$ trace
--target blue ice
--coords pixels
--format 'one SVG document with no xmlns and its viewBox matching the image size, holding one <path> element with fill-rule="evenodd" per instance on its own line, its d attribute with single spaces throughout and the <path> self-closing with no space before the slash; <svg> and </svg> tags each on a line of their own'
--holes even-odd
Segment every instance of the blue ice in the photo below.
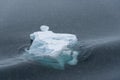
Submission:
<svg viewBox="0 0 120 80">
<path fill-rule="evenodd" d="M 41 31 L 33 32 L 35 33 L 30 34 L 30 39 L 33 40 L 33 41 L 30 47 L 27 51 L 28 56 L 26 57 L 30 57 L 33 60 L 39 62 L 44 65 L 46 65 L 53 68 L 60 69 L 64 69 L 64 68 L 66 64 L 71 65 L 76 65 L 78 61 L 77 58 L 78 54 L 79 54 L 78 52 L 73 50 L 69 48 L 70 45 L 74 45 L 78 41 L 76 35 L 72 34 L 62 33 L 54 33 L 54 32 L 49 30 L 49 26 L 44 25 L 43 24 L 40 28 Z"/>
</svg>

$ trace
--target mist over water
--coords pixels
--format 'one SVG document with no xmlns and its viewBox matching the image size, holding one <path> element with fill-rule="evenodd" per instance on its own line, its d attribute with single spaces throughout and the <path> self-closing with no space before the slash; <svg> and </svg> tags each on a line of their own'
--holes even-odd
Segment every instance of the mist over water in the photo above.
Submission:
<svg viewBox="0 0 120 80">
<path fill-rule="evenodd" d="M 63 0 L 28 0 L 30 1 L 24 0 L 1 0 L 0 3 L 0 80 L 60 80 L 87 80 L 85 79 L 94 80 L 119 80 L 120 78 L 119 76 L 120 72 L 120 37 L 119 38 L 120 30 L 120 4 L 119 6 L 120 1 L 118 0 Z M 79 41 L 79 44 L 75 47 L 76 49 L 81 51 L 81 53 L 78 58 L 79 63 L 78 64 L 74 66 L 69 66 L 67 64 L 65 70 L 58 70 L 50 68 L 43 66 L 40 64 L 33 61 L 26 60 L 26 59 L 20 56 L 24 55 L 19 51 L 25 47 L 30 45 L 30 41 L 29 34 L 31 33 L 39 30 L 39 26 L 44 24 L 50 26 L 50 29 L 55 32 L 62 33 L 70 33 L 74 34 L 78 37 Z"/>
</svg>

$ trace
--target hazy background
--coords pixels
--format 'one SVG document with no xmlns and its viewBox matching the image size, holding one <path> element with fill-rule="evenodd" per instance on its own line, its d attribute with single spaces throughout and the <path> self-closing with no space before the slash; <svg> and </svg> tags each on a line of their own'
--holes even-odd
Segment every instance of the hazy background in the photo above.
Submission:
<svg viewBox="0 0 120 80">
<path fill-rule="evenodd" d="M 73 33 L 73 34 L 76 34 L 79 39 L 79 40 L 98 39 L 99 38 L 101 39 L 101 38 L 114 37 L 117 36 L 118 38 L 119 34 L 120 34 L 120 0 L 0 0 L 0 60 L 7 59 L 17 55 L 18 54 L 19 54 L 18 51 L 21 46 L 24 46 L 25 44 L 29 44 L 29 34 L 35 31 L 38 31 L 39 30 L 39 26 L 43 24 L 50 26 L 50 29 L 53 30 L 54 32 Z M 75 71 L 79 71 L 79 70 L 76 70 L 79 69 L 79 68 L 75 69 L 75 71 L 72 70 L 72 71 L 70 71 L 68 70 L 68 72 L 70 73 L 70 75 L 68 73 L 67 76 L 74 75 L 70 77 L 71 80 L 97 80 L 102 78 L 105 78 L 103 80 L 109 80 L 113 78 L 113 80 L 119 80 L 120 79 L 118 75 L 120 73 L 119 68 L 115 69 L 112 73 L 111 68 L 108 69 L 109 74 L 104 73 L 107 71 L 104 72 L 100 74 L 104 74 L 104 75 L 101 75 L 99 74 L 102 70 L 107 70 L 108 67 L 116 64 L 112 64 L 112 62 L 111 62 L 111 65 L 109 64 L 109 66 L 106 67 L 104 66 L 105 64 L 109 63 L 109 60 L 106 59 L 105 57 L 111 53 L 111 57 L 109 58 L 112 61 L 112 60 L 115 60 L 116 63 L 116 59 L 119 62 L 120 55 L 115 55 L 115 52 L 119 53 L 120 51 L 114 51 L 114 49 L 116 50 L 116 49 L 119 50 L 120 49 L 120 47 L 112 47 L 113 50 L 110 51 L 110 52 L 106 52 L 103 50 L 103 52 L 100 52 L 101 50 L 99 50 L 94 53 L 98 53 L 102 55 L 99 55 L 100 57 L 95 58 L 95 60 L 93 60 L 94 68 L 98 64 L 95 64 L 95 63 L 99 63 L 103 57 L 104 53 L 108 53 L 104 58 L 105 60 L 103 62 L 105 62 L 105 64 L 101 63 L 102 64 L 96 67 L 98 67 L 102 65 L 102 68 L 99 68 L 99 70 L 96 69 L 95 72 L 93 71 L 93 73 L 90 73 L 91 71 L 89 73 L 90 67 L 86 67 L 84 65 L 87 65 L 87 63 L 85 63 L 83 66 L 86 68 L 80 68 L 80 71 L 83 69 L 83 72 L 81 73 L 81 75 L 77 75 L 77 74 L 80 74 L 80 73 L 76 73 Z M 35 78 L 29 78 L 32 73 L 35 73 L 34 71 L 33 72 L 28 70 L 28 72 L 29 73 L 27 77 L 24 76 L 24 75 L 22 75 L 24 72 L 19 72 L 19 71 L 21 71 L 21 67 L 18 68 L 18 72 L 16 70 L 17 70 L 17 66 L 15 71 L 17 72 L 14 72 L 14 69 L 9 68 L 5 73 L 3 69 L 4 75 L 9 78 L 0 78 L 0 80 L 6 80 L 9 79 L 9 80 L 35 80 Z M 66 77 L 63 79 L 61 77 L 65 76 L 67 72 L 61 72 L 61 74 L 62 76 L 61 77 L 59 76 L 59 71 L 57 75 L 55 70 L 55 74 L 53 75 L 49 75 L 51 72 L 47 72 L 47 69 L 45 73 L 43 69 L 42 72 L 38 68 L 35 68 L 35 67 L 29 69 L 35 69 L 36 70 L 36 74 L 33 74 L 39 76 L 40 73 L 39 74 L 37 74 L 37 70 L 45 75 L 48 75 L 50 80 L 68 80 L 69 79 L 69 77 Z M 14 78 L 14 75 L 11 74 L 10 76 L 7 75 L 10 74 L 11 72 L 14 72 L 14 74 L 20 73 L 21 75 L 18 76 L 22 76 L 20 78 L 17 77 L 16 78 Z M 48 80 L 46 79 L 46 76 L 44 76 L 43 75 L 39 77 L 42 77 L 42 78 L 39 78 L 38 76 L 36 80 Z M 119 57 L 114 59 L 114 58 L 112 59 L 113 56 Z M 88 76 L 89 75 L 88 79 L 87 79 L 86 75 Z M 72 71 L 75 72 L 75 73 L 72 74 Z M 94 63 L 94 61 L 99 61 Z M 25 73 L 27 75 L 27 71 Z M 117 75 L 117 79 L 115 79 Z M 88 64 L 90 66 L 91 64 Z M 99 72 L 96 72 L 96 70 Z M 84 77 L 81 77 L 81 75 Z M 59 77 L 59 79 L 56 78 Z M 112 77 L 112 78 L 109 78 L 109 77 Z M 94 70 L 93 68 L 92 70 Z M 56 74 L 56 76 L 54 76 Z M 92 77 L 90 75 L 92 75 Z M 50 76 L 52 76 L 52 78 Z M 96 78 L 95 76 L 97 76 Z M 55 77 L 54 79 L 53 77 Z M 115 43 L 118 44 L 118 43 Z M 29 79 L 26 78 L 29 78 Z M 93 58 L 94 59 L 94 57 Z M 114 63 L 114 61 L 113 62 Z M 54 73 L 54 71 L 53 72 Z M 83 75 L 82 74 L 83 73 Z"/>
</svg>

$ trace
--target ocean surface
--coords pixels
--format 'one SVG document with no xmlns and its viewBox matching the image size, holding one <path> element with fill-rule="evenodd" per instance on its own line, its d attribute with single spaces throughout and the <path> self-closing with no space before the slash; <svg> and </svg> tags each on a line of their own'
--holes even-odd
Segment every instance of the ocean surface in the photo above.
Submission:
<svg viewBox="0 0 120 80">
<path fill-rule="evenodd" d="M 0 80 L 120 80 L 120 0 L 0 0 Z M 40 64 L 30 60 L 27 60 L 20 55 L 24 55 L 22 50 L 30 45 L 30 39 L 29 34 L 39 30 L 40 25 L 46 25 L 50 26 L 50 30 L 57 33 L 68 33 L 75 34 L 79 40 L 79 42 L 76 47 L 81 53 L 78 57 L 78 61 L 79 61 L 77 65 L 73 66 L 66 65 L 65 69 L 61 70 L 50 68 L 43 66 Z"/>
</svg>

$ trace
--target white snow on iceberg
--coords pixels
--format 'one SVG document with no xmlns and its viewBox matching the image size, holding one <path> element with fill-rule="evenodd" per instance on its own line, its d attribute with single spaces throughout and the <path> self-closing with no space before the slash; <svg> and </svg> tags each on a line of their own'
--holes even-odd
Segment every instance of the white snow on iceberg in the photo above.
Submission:
<svg viewBox="0 0 120 80">
<path fill-rule="evenodd" d="M 30 34 L 30 39 L 33 40 L 33 41 L 29 49 L 30 50 L 26 50 L 27 54 L 27 57 L 31 58 L 33 60 L 41 63 L 42 64 L 55 68 L 60 69 L 64 69 L 64 66 L 67 64 L 71 65 L 75 65 L 77 64 L 77 60 L 78 52 L 73 50 L 68 47 L 77 43 L 77 41 L 78 41 L 76 36 L 72 34 L 59 33 L 55 33 L 51 31 L 49 31 L 49 27 L 45 25 L 43 25 L 40 27 L 41 31 L 33 32 L 35 33 Z"/>
</svg>

